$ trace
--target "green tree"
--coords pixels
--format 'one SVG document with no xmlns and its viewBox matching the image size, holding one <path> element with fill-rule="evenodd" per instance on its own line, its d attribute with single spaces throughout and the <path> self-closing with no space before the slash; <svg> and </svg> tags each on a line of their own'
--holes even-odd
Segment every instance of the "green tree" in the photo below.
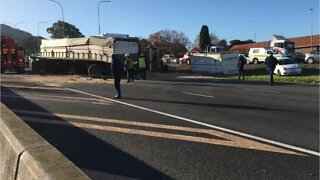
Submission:
<svg viewBox="0 0 320 180">
<path fill-rule="evenodd" d="M 214 33 L 210 33 L 209 35 L 210 37 L 210 41 L 211 41 L 210 45 L 217 45 L 219 43 L 219 39 Z M 201 36 L 197 35 L 196 39 L 195 39 L 193 44 L 192 47 L 200 48 L 199 47 L 200 37 Z M 206 51 L 206 48 L 205 49 Z"/>
<path fill-rule="evenodd" d="M 200 36 L 199 44 L 199 48 L 203 51 L 206 50 L 207 46 L 210 46 L 211 45 L 211 41 L 209 33 L 209 29 L 208 26 L 204 25 L 203 25 L 200 32 L 199 36 Z"/>
<path fill-rule="evenodd" d="M 227 51 L 228 46 L 227 45 L 227 41 L 224 39 L 223 39 L 219 40 L 220 41 L 216 44 L 219 46 L 221 46 L 224 47 Z"/>
<path fill-rule="evenodd" d="M 77 28 L 73 25 L 66 22 L 58 21 L 54 23 L 53 23 L 52 27 L 48 28 L 47 27 L 47 32 L 52 35 L 50 37 L 55 39 L 62 38 L 67 38 L 65 37 L 71 38 L 84 37 L 81 32 L 80 32 L 78 28 Z"/>
<path fill-rule="evenodd" d="M 252 43 L 256 43 L 252 40 L 250 39 L 245 41 L 237 40 L 231 40 L 230 43 L 230 47 L 228 48 L 230 48 L 235 45 L 247 44 Z"/>
</svg>

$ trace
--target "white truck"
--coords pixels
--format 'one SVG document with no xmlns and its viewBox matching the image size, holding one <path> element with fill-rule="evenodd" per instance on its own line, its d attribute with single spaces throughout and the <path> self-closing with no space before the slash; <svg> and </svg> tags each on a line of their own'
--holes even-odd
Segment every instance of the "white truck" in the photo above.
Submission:
<svg viewBox="0 0 320 180">
<path fill-rule="evenodd" d="M 249 62 L 254 64 L 258 64 L 260 62 L 264 62 L 266 58 L 267 58 L 270 53 L 273 53 L 275 58 L 279 59 L 282 58 L 286 57 L 286 55 L 279 51 L 270 49 L 262 48 L 250 48 L 248 56 L 249 58 Z"/>
<path fill-rule="evenodd" d="M 139 55 L 139 47 L 137 38 L 118 38 L 112 37 L 90 36 L 91 37 L 73 38 L 54 39 L 46 40 L 42 40 L 40 48 L 41 48 L 41 52 L 35 56 L 31 56 L 32 62 L 32 70 L 36 73 L 46 73 L 50 72 L 61 73 L 73 72 L 80 73 L 87 73 L 90 75 L 107 75 L 111 73 L 111 55 L 114 54 L 124 61 L 124 54 L 129 53 L 131 58 L 138 59 Z"/>
<path fill-rule="evenodd" d="M 290 58 L 294 60 L 296 57 L 294 43 L 295 45 L 294 41 L 288 39 L 283 36 L 279 35 L 272 35 L 272 37 L 270 43 L 270 49 L 275 50 L 282 52 L 285 56 Z"/>
</svg>

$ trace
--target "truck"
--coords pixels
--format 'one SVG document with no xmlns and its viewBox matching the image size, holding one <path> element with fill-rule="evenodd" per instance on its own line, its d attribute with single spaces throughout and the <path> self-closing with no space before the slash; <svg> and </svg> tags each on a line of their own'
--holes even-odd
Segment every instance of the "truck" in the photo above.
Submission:
<svg viewBox="0 0 320 180">
<path fill-rule="evenodd" d="M 88 36 L 90 37 L 73 38 L 51 39 L 47 40 L 45 39 L 41 41 L 40 52 L 39 54 L 30 56 L 31 60 L 31 68 L 34 73 L 75 73 L 88 74 L 91 76 L 103 76 L 111 74 L 111 57 L 114 53 L 119 60 L 124 61 L 124 54 L 129 53 L 131 58 L 138 59 L 139 55 L 139 49 L 138 38 L 95 36 Z"/>
<path fill-rule="evenodd" d="M 12 39 L 8 37 L 2 36 L 1 37 L 1 52 L 0 50 L 1 58 L 1 73 L 10 72 L 23 73 L 24 71 L 25 65 L 24 56 L 25 52 L 24 48 L 20 46 Z"/>
<path fill-rule="evenodd" d="M 296 57 L 294 43 L 295 45 L 294 41 L 288 39 L 283 36 L 279 35 L 272 35 L 272 37 L 270 43 L 270 49 L 275 50 L 282 52 L 285 56 L 290 58 L 294 60 Z"/>
</svg>

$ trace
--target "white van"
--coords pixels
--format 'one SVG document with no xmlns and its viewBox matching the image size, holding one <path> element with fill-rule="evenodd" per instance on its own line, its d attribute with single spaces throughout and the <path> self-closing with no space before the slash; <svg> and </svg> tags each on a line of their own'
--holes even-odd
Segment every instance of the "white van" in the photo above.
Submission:
<svg viewBox="0 0 320 180">
<path fill-rule="evenodd" d="M 273 53 L 275 58 L 279 59 L 285 57 L 285 53 L 284 55 L 282 52 L 275 50 L 268 49 L 264 48 L 250 48 L 249 53 L 249 59 L 250 63 L 257 64 L 260 62 L 264 62 L 266 58 L 267 58 L 270 53 Z"/>
</svg>

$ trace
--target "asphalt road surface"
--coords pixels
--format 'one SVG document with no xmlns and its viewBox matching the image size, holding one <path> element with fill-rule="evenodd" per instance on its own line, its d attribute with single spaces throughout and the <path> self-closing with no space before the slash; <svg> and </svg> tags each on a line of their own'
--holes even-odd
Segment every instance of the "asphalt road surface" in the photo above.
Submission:
<svg viewBox="0 0 320 180">
<path fill-rule="evenodd" d="M 75 83 L 65 83 L 61 86 L 50 83 L 40 82 L 25 75 L 3 74 L 1 78 L 1 101 L 11 109 L 30 126 L 93 179 L 319 179 L 319 87 L 298 85 L 280 84 L 270 87 L 266 83 L 239 81 L 186 79 L 171 81 L 136 81 L 130 84 L 122 83 L 122 89 L 123 99 L 113 100 L 114 89 L 112 84 L 79 82 Z"/>
</svg>

